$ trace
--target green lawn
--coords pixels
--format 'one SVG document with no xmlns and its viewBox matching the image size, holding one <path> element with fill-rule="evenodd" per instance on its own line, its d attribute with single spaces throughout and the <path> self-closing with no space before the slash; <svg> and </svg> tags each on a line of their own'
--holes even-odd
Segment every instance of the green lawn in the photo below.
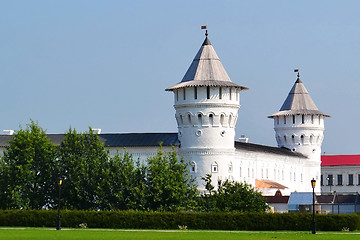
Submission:
<svg viewBox="0 0 360 240">
<path fill-rule="evenodd" d="M 20 239 L 43 240 L 96 240 L 114 240 L 119 239 L 123 240 L 140 239 L 152 240 L 163 239 L 186 240 L 191 239 L 202 240 L 210 240 L 214 239 L 225 240 L 239 239 L 254 240 L 275 240 L 289 239 L 293 240 L 302 239 L 316 239 L 331 240 L 336 239 L 343 240 L 360 238 L 360 232 L 319 232 L 315 235 L 313 235 L 308 232 L 256 232 L 234 231 L 194 231 L 188 230 L 182 231 L 130 230 L 80 229 L 63 229 L 59 231 L 47 228 L 0 228 L 0 239 L 5 240 L 9 239 L 14 240 Z"/>
</svg>

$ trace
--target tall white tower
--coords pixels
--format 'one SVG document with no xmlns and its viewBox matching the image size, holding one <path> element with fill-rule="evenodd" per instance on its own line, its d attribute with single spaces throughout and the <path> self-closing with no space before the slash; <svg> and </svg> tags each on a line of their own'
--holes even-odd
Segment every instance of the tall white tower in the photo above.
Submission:
<svg viewBox="0 0 360 240">
<path fill-rule="evenodd" d="M 274 127 L 276 139 L 279 147 L 284 147 L 296 152 L 300 153 L 306 156 L 307 158 L 303 164 L 303 179 L 305 183 L 308 182 L 301 191 L 312 191 L 310 182 L 313 178 L 318 181 L 315 191 L 320 192 L 320 179 L 319 177 L 321 173 L 321 145 L 323 140 L 324 124 L 324 118 L 330 116 L 319 111 L 301 80 L 300 79 L 300 75 L 297 69 L 294 70 L 298 73 L 297 79 L 281 108 L 279 112 L 271 115 L 268 117 L 274 119 Z"/>
<path fill-rule="evenodd" d="M 232 175 L 228 173 L 233 171 L 232 166 L 235 150 L 234 145 L 235 127 L 238 116 L 239 102 L 240 91 L 248 88 L 236 84 L 231 81 L 214 49 L 209 40 L 206 32 L 206 38 L 181 82 L 165 90 L 174 92 L 174 107 L 176 111 L 175 115 L 178 127 L 178 134 L 180 145 L 179 153 L 185 160 L 190 162 L 191 167 L 190 171 L 196 179 L 199 190 L 205 190 L 202 178 L 207 174 L 212 174 L 213 185 L 216 185 L 218 179 L 222 177 Z"/>
</svg>

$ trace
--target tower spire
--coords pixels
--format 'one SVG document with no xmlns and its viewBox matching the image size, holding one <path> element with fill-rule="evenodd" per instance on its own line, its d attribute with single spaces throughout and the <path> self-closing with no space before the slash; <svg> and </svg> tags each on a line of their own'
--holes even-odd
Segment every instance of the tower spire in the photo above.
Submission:
<svg viewBox="0 0 360 240">
<path fill-rule="evenodd" d="M 300 81 L 301 81 L 300 78 L 300 74 L 299 69 L 295 68 L 297 69 L 293 69 L 295 70 L 293 71 L 297 73 L 297 82 Z"/>
</svg>

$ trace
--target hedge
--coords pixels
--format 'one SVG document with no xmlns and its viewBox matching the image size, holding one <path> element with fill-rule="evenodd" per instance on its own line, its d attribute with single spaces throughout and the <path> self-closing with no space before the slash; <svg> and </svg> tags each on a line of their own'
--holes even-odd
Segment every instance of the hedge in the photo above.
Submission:
<svg viewBox="0 0 360 240">
<path fill-rule="evenodd" d="M 248 213 L 230 212 L 226 213 L 216 212 L 207 213 L 203 212 L 151 212 L 129 211 L 93 211 L 61 210 L 62 227 L 76 228 L 82 223 L 86 223 L 88 228 L 141 229 L 178 229 L 178 226 L 186 226 L 190 229 L 238 230 L 282 230 L 311 231 L 312 215 L 307 213 Z M 57 222 L 57 211 L 53 210 L 0 210 L 0 226 L 44 227 L 55 227 Z M 345 228 L 351 230 L 360 230 L 360 215 L 356 214 L 341 214 L 339 215 L 329 214 L 327 215 L 316 215 L 316 222 L 317 230 L 328 231 L 339 231 Z"/>
</svg>

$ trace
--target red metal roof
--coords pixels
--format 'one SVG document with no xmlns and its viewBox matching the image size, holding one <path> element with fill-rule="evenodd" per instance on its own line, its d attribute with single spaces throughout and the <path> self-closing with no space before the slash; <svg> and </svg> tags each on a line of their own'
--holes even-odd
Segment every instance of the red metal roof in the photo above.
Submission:
<svg viewBox="0 0 360 240">
<path fill-rule="evenodd" d="M 321 166 L 331 166 L 350 165 L 360 165 L 360 155 L 324 155 L 322 156 L 321 157 Z"/>
</svg>

